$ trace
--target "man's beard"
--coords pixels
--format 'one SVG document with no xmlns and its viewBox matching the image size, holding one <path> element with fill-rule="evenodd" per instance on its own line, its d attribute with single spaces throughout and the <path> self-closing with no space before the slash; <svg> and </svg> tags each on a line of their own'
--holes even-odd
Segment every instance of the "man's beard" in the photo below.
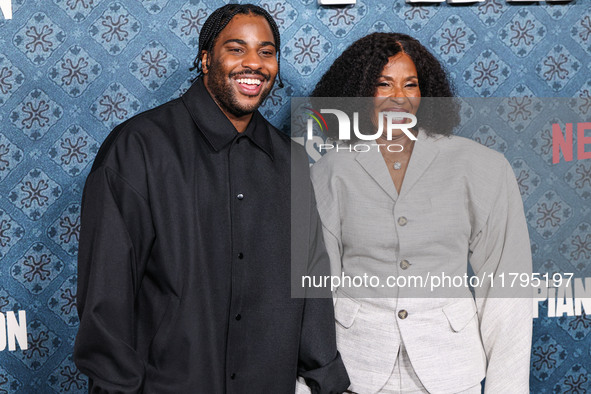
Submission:
<svg viewBox="0 0 591 394">
<path fill-rule="evenodd" d="M 223 69 L 218 61 L 214 60 L 209 67 L 208 80 L 208 87 L 215 101 L 227 112 L 237 117 L 247 115 L 257 110 L 272 89 L 272 83 L 260 92 L 258 101 L 253 104 L 247 104 L 241 103 L 237 96 L 237 92 L 232 84 L 231 79 L 240 74 L 255 74 L 261 76 L 268 82 L 269 76 L 254 70 L 248 70 L 238 73 L 232 73 L 229 75 L 225 75 Z"/>
</svg>

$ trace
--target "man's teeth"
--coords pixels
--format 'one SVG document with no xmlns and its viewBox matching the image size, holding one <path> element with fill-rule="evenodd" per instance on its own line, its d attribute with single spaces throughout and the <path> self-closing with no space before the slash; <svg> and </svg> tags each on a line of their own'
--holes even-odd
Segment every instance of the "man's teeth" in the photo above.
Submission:
<svg viewBox="0 0 591 394">
<path fill-rule="evenodd" d="M 260 85 L 261 83 L 261 81 L 257 79 L 245 78 L 244 78 L 237 79 L 237 82 L 243 84 L 256 85 Z"/>
</svg>

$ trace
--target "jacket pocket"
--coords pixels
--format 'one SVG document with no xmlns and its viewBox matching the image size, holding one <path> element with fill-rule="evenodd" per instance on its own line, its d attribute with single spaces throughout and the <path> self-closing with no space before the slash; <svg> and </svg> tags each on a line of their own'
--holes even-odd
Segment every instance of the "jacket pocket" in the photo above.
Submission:
<svg viewBox="0 0 591 394">
<path fill-rule="evenodd" d="M 473 300 L 468 298 L 447 305 L 443 307 L 443 311 L 448 320 L 451 327 L 454 332 L 458 332 L 464 329 L 470 322 L 475 316 L 477 311 Z"/>
<path fill-rule="evenodd" d="M 360 308 L 360 303 L 351 298 L 342 295 L 342 291 L 341 296 L 336 298 L 335 307 L 334 305 L 335 313 L 335 317 L 336 321 L 344 327 L 347 328 L 351 327 Z"/>
</svg>

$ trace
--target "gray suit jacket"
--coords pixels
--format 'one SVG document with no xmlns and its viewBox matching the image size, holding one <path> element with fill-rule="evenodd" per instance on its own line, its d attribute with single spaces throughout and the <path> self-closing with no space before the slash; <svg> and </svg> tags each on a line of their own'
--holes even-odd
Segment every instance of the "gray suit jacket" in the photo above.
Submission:
<svg viewBox="0 0 591 394">
<path fill-rule="evenodd" d="M 533 304 L 531 288 L 508 287 L 511 273 L 531 273 L 530 245 L 520 192 L 511 167 L 502 155 L 475 142 L 461 137 L 428 136 L 420 130 L 399 196 L 396 191 L 385 163 L 377 149 L 367 152 L 331 151 L 312 167 L 312 177 L 326 245 L 330 256 L 332 275 L 346 274 L 350 276 L 376 275 L 382 285 L 388 276 L 402 277 L 435 275 L 464 276 L 469 262 L 480 281 L 473 298 L 468 288 L 461 286 L 450 292 L 404 287 L 338 288 L 335 294 L 335 311 L 338 347 L 351 378 L 353 391 L 378 392 L 391 374 L 400 342 L 404 343 L 415 371 L 426 389 L 432 393 L 454 393 L 475 385 L 486 376 L 486 393 L 528 393 Z M 401 319 L 397 313 L 405 310 L 407 316 Z M 505 278 L 504 288 L 500 288 L 503 274 Z"/>
</svg>

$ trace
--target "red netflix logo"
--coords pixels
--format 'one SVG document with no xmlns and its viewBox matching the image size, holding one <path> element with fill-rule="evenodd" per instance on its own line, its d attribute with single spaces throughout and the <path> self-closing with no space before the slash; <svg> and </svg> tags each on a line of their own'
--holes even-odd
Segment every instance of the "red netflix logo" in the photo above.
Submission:
<svg viewBox="0 0 591 394">
<path fill-rule="evenodd" d="M 559 163 L 560 159 L 560 151 L 561 151 L 566 162 L 573 161 L 573 149 L 574 145 L 573 140 L 573 123 L 566 123 L 565 128 L 564 134 L 560 124 L 552 124 L 552 142 L 553 164 Z M 576 123 L 577 135 L 577 160 L 591 159 L 591 151 L 585 151 L 585 145 L 589 145 L 591 149 L 591 136 L 585 136 L 585 130 L 591 130 L 591 122 L 585 122 L 583 123 Z"/>
</svg>

